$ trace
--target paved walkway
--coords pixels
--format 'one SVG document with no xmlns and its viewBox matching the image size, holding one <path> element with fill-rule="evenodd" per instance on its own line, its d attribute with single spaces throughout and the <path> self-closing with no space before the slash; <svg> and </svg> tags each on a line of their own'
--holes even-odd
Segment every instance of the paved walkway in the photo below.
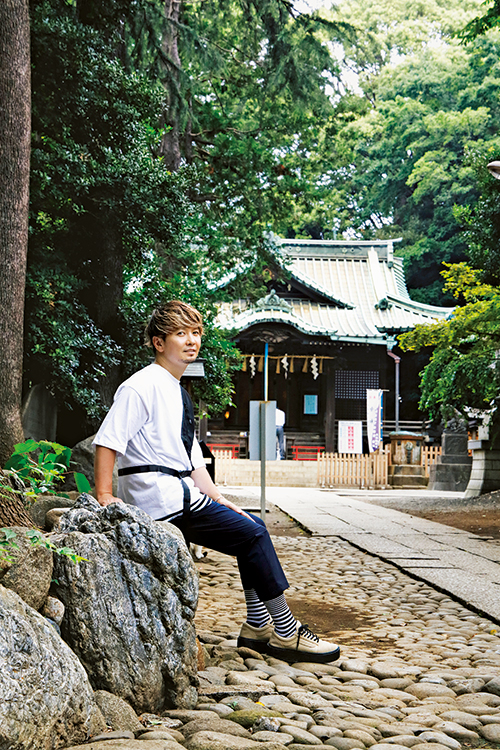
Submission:
<svg viewBox="0 0 500 750">
<path fill-rule="evenodd" d="M 396 498 L 396 492 L 345 490 L 336 491 L 315 489 L 268 487 L 266 491 L 266 499 L 278 507 L 316 536 L 342 538 L 358 548 L 389 562 L 410 575 L 429 584 L 500 624 L 500 542 L 485 538 L 393 509 L 372 504 L 368 501 L 376 492 L 379 498 L 385 495 L 393 502 Z M 230 493 L 251 500 L 251 506 L 257 507 L 261 489 L 254 488 L 231 488 Z M 433 497 L 443 499 L 447 503 L 464 496 L 453 493 L 433 493 L 421 490 L 418 494 L 417 503 Z M 409 496 L 415 497 L 415 492 L 400 491 L 401 499 L 407 509 Z"/>
</svg>

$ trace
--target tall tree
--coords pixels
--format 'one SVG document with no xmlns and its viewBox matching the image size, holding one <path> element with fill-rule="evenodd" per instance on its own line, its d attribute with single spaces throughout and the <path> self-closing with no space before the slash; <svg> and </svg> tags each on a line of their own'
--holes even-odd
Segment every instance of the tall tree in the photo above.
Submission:
<svg viewBox="0 0 500 750">
<path fill-rule="evenodd" d="M 0 5 L 0 130 L 0 248 L 0 462 L 1 466 L 11 454 L 14 444 L 23 438 L 20 410 L 21 403 L 23 342 L 24 298 L 28 226 L 30 139 L 30 33 L 28 0 L 4 0 Z"/>
</svg>

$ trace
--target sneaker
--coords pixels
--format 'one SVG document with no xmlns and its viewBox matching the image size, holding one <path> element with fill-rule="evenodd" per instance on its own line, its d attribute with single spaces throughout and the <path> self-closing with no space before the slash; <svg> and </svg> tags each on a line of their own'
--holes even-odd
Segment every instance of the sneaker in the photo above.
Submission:
<svg viewBox="0 0 500 750">
<path fill-rule="evenodd" d="M 263 654 L 266 650 L 268 642 L 274 631 L 272 620 L 262 627 L 255 627 L 245 622 L 243 623 L 237 642 L 238 647 L 246 647 Z"/>
<path fill-rule="evenodd" d="M 288 638 L 279 637 L 274 630 L 270 638 L 266 648 L 266 653 L 284 661 L 292 663 L 301 661 L 319 663 L 325 663 L 333 661 L 339 658 L 340 652 L 340 647 L 335 644 L 322 640 L 308 629 L 307 625 L 302 625 L 297 621 L 297 629 L 294 635 Z"/>
</svg>

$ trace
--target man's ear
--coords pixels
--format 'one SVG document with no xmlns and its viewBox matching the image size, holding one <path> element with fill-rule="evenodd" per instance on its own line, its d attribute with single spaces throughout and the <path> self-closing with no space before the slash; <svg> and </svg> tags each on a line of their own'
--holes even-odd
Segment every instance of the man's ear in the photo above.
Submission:
<svg viewBox="0 0 500 750">
<path fill-rule="evenodd" d="M 164 340 L 162 337 L 158 336 L 153 336 L 152 339 L 152 344 L 156 354 L 156 352 L 163 352 L 164 346 Z"/>
</svg>

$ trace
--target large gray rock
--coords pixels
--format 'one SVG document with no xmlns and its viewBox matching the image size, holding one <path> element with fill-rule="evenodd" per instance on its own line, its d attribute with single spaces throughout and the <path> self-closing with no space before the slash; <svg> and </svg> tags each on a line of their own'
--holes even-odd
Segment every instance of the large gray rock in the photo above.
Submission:
<svg viewBox="0 0 500 750">
<path fill-rule="evenodd" d="M 100 690 L 94 691 L 94 698 L 104 717 L 109 726 L 114 730 L 119 731 L 129 731 L 135 734 L 144 731 L 144 727 L 139 720 L 136 713 L 128 703 L 122 699 L 106 691 Z"/>
<path fill-rule="evenodd" d="M 76 498 L 71 499 L 55 495 L 44 495 L 39 497 L 28 509 L 29 514 L 36 526 L 42 529 L 46 529 L 46 515 L 49 510 L 56 508 L 70 507 L 73 505 Z"/>
<path fill-rule="evenodd" d="M 5 750 L 61 748 L 71 743 L 86 741 L 87 736 L 105 728 L 105 723 L 94 701 L 93 692 L 84 669 L 75 655 L 61 639 L 52 626 L 38 613 L 23 602 L 17 594 L 0 585 L 0 747 Z"/>
<path fill-rule="evenodd" d="M 82 495 L 61 521 L 61 534 L 52 537 L 58 546 L 69 546 L 87 560 L 76 565 L 65 557 L 57 556 L 54 575 L 58 581 L 57 594 L 67 608 L 61 626 L 63 637 L 77 654 L 85 667 L 94 688 L 108 691 L 125 699 L 139 714 L 146 711 L 156 713 L 167 707 L 195 707 L 197 700 L 197 649 L 193 622 L 198 596 L 197 572 L 184 540 L 137 508 L 116 502 L 103 509 L 90 495 Z"/>
<path fill-rule="evenodd" d="M 31 607 L 37 610 L 41 608 L 47 598 L 51 583 L 53 568 L 53 553 L 43 546 L 33 546 L 26 534 L 30 529 L 19 527 L 11 527 L 16 533 L 15 543 L 18 547 L 9 549 L 10 562 L 2 562 L 2 570 L 0 570 L 0 584 L 14 591 Z"/>
</svg>

